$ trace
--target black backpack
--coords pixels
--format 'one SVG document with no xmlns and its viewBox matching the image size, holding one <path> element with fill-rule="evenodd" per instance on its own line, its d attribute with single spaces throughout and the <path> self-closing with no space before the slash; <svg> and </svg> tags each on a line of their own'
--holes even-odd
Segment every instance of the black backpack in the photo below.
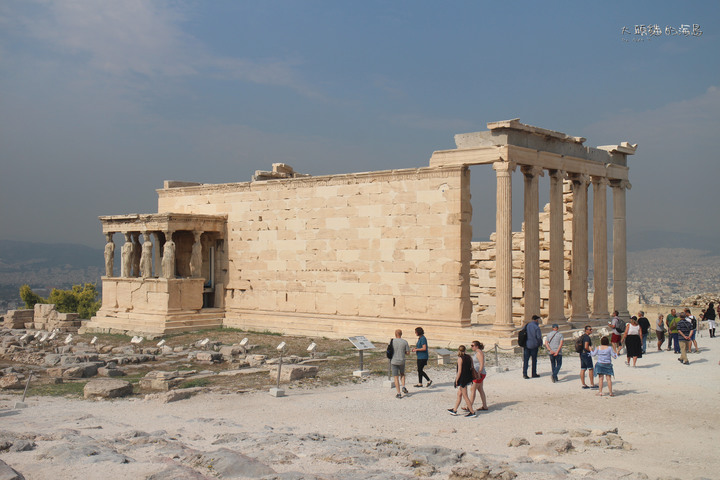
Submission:
<svg viewBox="0 0 720 480">
<path fill-rule="evenodd" d="M 626 322 L 623 320 L 619 318 L 618 317 L 616 324 L 615 329 L 622 334 L 625 330 L 626 326 Z"/>
<path fill-rule="evenodd" d="M 578 353 L 582 353 L 584 350 L 584 343 L 583 339 L 584 335 L 580 335 L 582 336 L 577 337 L 575 341 L 575 351 Z"/>
<path fill-rule="evenodd" d="M 394 354 L 393 339 L 391 339 L 387 347 L 386 354 L 386 355 L 388 359 L 392 359 Z"/>
<path fill-rule="evenodd" d="M 528 334 L 527 333 L 527 325 L 525 325 L 518 333 L 518 334 L 517 338 L 518 346 L 522 347 L 525 347 L 527 343 Z"/>
</svg>

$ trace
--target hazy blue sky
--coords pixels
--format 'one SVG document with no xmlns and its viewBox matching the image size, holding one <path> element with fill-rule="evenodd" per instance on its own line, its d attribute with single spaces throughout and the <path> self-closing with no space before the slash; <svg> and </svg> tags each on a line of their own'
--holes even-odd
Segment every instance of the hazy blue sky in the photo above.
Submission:
<svg viewBox="0 0 720 480">
<path fill-rule="evenodd" d="M 720 2 L 673 2 L 297 1 L 56 1 L 5 0 L 0 3 L 0 238 L 41 242 L 73 242 L 102 246 L 100 215 L 156 212 L 156 191 L 165 179 L 210 182 L 248 181 L 255 169 L 268 170 L 273 162 L 287 162 L 298 171 L 314 175 L 426 166 L 432 151 L 454 147 L 453 134 L 486 129 L 487 122 L 519 117 L 523 122 L 588 138 L 586 145 L 597 146 L 627 141 L 640 144 L 636 156 L 630 157 L 632 190 L 628 194 L 628 234 L 693 231 L 716 241 L 720 236 L 720 157 Z M 494 230 L 494 171 L 473 168 L 475 232 L 484 236 Z M 666 27 L 679 28 L 697 23 L 703 35 L 673 35 Z M 634 35 L 636 25 L 659 25 L 662 36 Z M 516 173 L 515 187 L 521 199 L 522 178 Z M 515 209 L 516 227 L 523 209 Z"/>
</svg>

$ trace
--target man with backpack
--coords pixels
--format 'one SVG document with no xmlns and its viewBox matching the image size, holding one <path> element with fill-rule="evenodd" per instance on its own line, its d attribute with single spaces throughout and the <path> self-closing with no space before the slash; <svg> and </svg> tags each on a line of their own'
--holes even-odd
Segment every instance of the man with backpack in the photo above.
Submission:
<svg viewBox="0 0 720 480">
<path fill-rule="evenodd" d="M 612 328 L 611 343 L 614 352 L 618 355 L 621 347 L 621 339 L 626 326 L 625 321 L 619 318 L 619 313 L 616 309 L 613 313 L 613 319 L 607 324 Z"/>
<path fill-rule="evenodd" d="M 532 366 L 531 373 L 533 378 L 541 377 L 537 373 L 537 356 L 539 348 L 542 344 L 542 336 L 539 325 L 540 316 L 533 315 L 532 319 L 526 326 L 527 339 L 523 351 L 523 378 L 528 379 L 527 371 L 530 358 L 532 357 Z"/>
<path fill-rule="evenodd" d="M 402 330 L 398 329 L 395 332 L 395 338 L 390 340 L 390 344 L 392 346 L 391 367 L 392 374 L 397 391 L 396 398 L 402 398 L 404 392 L 407 395 L 408 391 L 405 386 L 405 363 L 406 357 L 410 352 L 409 344 L 406 340 L 402 339 Z M 388 348 L 388 356 L 390 356 L 390 346 Z M 402 393 L 401 392 L 401 384 L 402 386 Z"/>
<path fill-rule="evenodd" d="M 576 343 L 576 350 L 580 354 L 581 368 L 580 376 L 582 387 L 583 389 L 598 388 L 594 382 L 594 370 L 592 360 L 590 353 L 592 350 L 592 341 L 590 335 L 592 332 L 592 326 L 586 325 L 584 330 L 584 334 L 580 337 Z M 587 385 L 585 381 L 585 376 L 586 370 L 589 370 L 589 378 L 590 386 Z"/>
</svg>

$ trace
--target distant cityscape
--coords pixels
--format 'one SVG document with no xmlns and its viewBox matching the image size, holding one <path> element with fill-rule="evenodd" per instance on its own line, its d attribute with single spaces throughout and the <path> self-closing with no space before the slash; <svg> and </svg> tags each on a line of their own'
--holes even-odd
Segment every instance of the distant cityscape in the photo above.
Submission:
<svg viewBox="0 0 720 480">
<path fill-rule="evenodd" d="M 720 255 L 697 249 L 681 248 L 657 248 L 649 250 L 628 252 L 628 299 L 634 303 L 656 305 L 678 305 L 691 296 L 707 293 L 720 295 Z M 12 254 L 0 259 L 0 315 L 8 310 L 24 308 L 19 296 L 19 286 L 29 284 L 37 294 L 46 297 L 52 288 L 67 289 L 76 284 L 92 283 L 100 286 L 100 278 L 103 273 L 103 255 L 101 250 L 83 247 L 81 253 L 73 252 L 75 256 L 69 256 L 66 251 L 55 249 L 63 259 L 57 262 L 47 260 L 48 253 L 33 258 L 31 253 L 25 253 L 27 258 L 20 258 L 13 262 L 8 261 Z M 593 291 L 592 270 L 589 275 L 589 290 Z M 3 244 L 3 255 L 8 249 Z"/>
</svg>

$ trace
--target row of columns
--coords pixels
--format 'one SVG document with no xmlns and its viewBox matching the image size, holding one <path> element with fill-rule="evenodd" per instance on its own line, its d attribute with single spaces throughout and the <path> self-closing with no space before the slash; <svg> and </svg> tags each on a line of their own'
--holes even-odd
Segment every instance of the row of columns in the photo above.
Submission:
<svg viewBox="0 0 720 480">
<path fill-rule="evenodd" d="M 160 277 L 165 278 L 176 278 L 176 263 L 175 244 L 172 238 L 174 232 L 169 230 L 164 232 L 123 232 L 125 241 L 121 248 L 121 260 L 120 277 L 129 278 L 137 277 L 144 278 Z M 193 231 L 194 239 L 189 265 L 192 278 L 201 277 L 202 257 L 201 231 Z M 105 255 L 105 276 L 114 277 L 114 257 L 115 245 L 113 241 L 114 232 L 107 232 L 106 236 Z M 139 238 L 142 233 L 143 242 L 141 247 Z M 155 241 L 153 245 L 151 235 L 155 235 Z M 153 266 L 153 249 L 155 262 Z"/>
<path fill-rule="evenodd" d="M 550 292 L 549 290 L 548 323 L 565 322 L 564 300 L 563 180 L 567 178 L 572 181 L 572 206 L 573 212 L 572 229 L 571 320 L 583 322 L 588 317 L 588 185 L 593 182 L 593 250 L 595 291 L 591 316 L 595 318 L 609 318 L 608 303 L 607 201 L 606 188 L 609 184 L 613 190 L 613 289 L 615 308 L 621 316 L 629 316 L 627 309 L 626 216 L 625 190 L 631 188 L 628 180 L 611 180 L 606 177 L 581 174 L 549 169 L 550 184 L 549 273 Z M 493 167 L 496 172 L 497 188 L 496 237 L 496 315 L 494 329 L 507 331 L 515 328 L 512 318 L 512 183 L 511 176 L 516 167 L 515 162 L 494 162 Z M 544 169 L 536 166 L 521 166 L 524 180 L 525 259 L 524 263 L 525 321 L 540 312 L 539 207 L 538 177 L 544 175 Z"/>
</svg>

